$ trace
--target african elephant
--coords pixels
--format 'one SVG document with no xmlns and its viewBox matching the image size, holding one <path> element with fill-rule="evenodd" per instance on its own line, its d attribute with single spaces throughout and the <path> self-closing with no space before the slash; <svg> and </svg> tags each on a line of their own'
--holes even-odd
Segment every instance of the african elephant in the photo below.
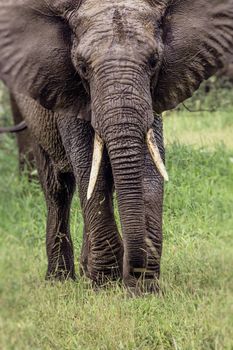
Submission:
<svg viewBox="0 0 233 350">
<path fill-rule="evenodd" d="M 15 126 L 7 127 L 0 127 L 0 134 L 7 133 L 12 133 L 16 135 L 18 150 L 19 169 L 20 173 L 29 170 L 29 177 L 31 176 L 31 172 L 34 168 L 33 144 L 30 133 L 25 122 L 16 102 L 13 93 L 10 96 L 10 104 L 13 118 Z"/>
<path fill-rule="evenodd" d="M 31 137 L 29 130 L 28 131 L 26 127 L 24 130 L 20 130 L 20 132 L 16 132 L 16 137 L 18 149 L 19 169 L 20 173 L 24 171 L 29 171 L 29 177 L 31 173 L 31 172 L 34 168 L 34 162 L 33 145 Z M 10 101 L 13 118 L 15 125 L 23 123 L 23 117 L 18 106 L 13 94 L 11 95 L 10 96 Z"/>
<path fill-rule="evenodd" d="M 48 263 L 47 278 L 75 278 L 73 247 L 69 227 L 70 204 L 77 183 L 84 220 L 83 245 L 81 255 L 81 271 L 95 283 L 101 284 L 110 279 L 122 279 L 125 286 L 133 291 L 156 291 L 158 286 L 162 248 L 162 220 L 164 179 L 168 180 L 165 164 L 165 156 L 163 140 L 163 124 L 160 116 L 162 112 L 173 108 L 193 94 L 203 80 L 214 74 L 221 65 L 225 54 L 233 51 L 233 0 L 224 0 L 219 4 L 213 0 L 9 0 L 0 0 L 0 76 L 10 89 L 34 139 L 37 166 L 47 205 L 47 247 Z M 114 216 L 113 195 L 115 187 L 120 217 L 122 235 L 119 234 Z"/>
</svg>

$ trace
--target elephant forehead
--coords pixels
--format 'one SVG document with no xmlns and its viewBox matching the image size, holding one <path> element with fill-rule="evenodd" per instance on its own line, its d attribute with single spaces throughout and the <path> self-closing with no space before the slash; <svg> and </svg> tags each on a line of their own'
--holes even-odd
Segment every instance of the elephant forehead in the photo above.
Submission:
<svg viewBox="0 0 233 350">
<path fill-rule="evenodd" d="M 150 31 L 154 30 L 153 22 L 155 19 L 152 13 L 151 8 L 145 0 L 127 0 L 123 1 L 111 0 L 106 0 L 96 1 L 93 6 L 93 1 L 89 0 L 85 0 L 83 4 L 78 11 L 78 27 L 82 30 L 87 31 L 91 34 L 91 30 L 104 30 L 108 31 L 108 29 L 116 27 L 117 22 L 122 30 L 129 31 L 130 29 L 139 30 L 146 27 Z"/>
<path fill-rule="evenodd" d="M 76 32 L 79 39 L 79 50 L 87 54 L 99 47 L 102 50 L 104 46 L 107 48 L 117 42 L 124 42 L 126 41 L 132 45 L 135 43 L 145 45 L 145 42 L 154 47 L 155 45 L 155 23 L 156 19 L 148 3 L 142 0 L 127 0 L 123 1 L 111 0 L 97 1 L 94 6 L 92 0 L 86 0 L 78 11 L 78 18 L 76 18 Z"/>
<path fill-rule="evenodd" d="M 105 12 L 112 9 L 112 8 L 125 9 L 131 10 L 144 13 L 149 13 L 151 10 L 151 8 L 147 2 L 148 1 L 142 0 L 96 0 L 93 5 L 93 0 L 87 0 L 82 3 L 80 10 L 79 9 L 80 13 L 85 12 L 85 14 L 91 17 L 94 16 L 94 17 L 99 14 L 103 12 Z"/>
</svg>

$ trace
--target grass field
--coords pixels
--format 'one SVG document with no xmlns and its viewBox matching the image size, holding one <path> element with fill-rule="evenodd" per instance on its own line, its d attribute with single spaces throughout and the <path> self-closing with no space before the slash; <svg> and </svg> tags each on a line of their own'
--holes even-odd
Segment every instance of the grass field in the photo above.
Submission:
<svg viewBox="0 0 233 350">
<path fill-rule="evenodd" d="M 167 146 L 167 166 L 171 180 L 166 186 L 164 213 L 164 247 L 161 284 L 163 295 L 140 298 L 128 298 L 124 290 L 117 286 L 97 292 L 92 291 L 86 279 L 54 285 L 44 281 L 46 267 L 45 244 L 45 208 L 42 193 L 37 183 L 28 183 L 26 176 L 20 179 L 17 174 L 17 154 L 14 140 L 6 136 L 0 138 L 0 350 L 47 350 L 52 349 L 63 350 L 179 350 L 233 350 L 233 344 L 233 146 L 233 107 L 229 107 L 214 113 L 191 114 L 186 111 L 176 112 L 165 119 L 165 134 Z M 83 224 L 79 204 L 76 197 L 72 210 L 72 230 L 75 248 L 77 271 Z"/>
</svg>

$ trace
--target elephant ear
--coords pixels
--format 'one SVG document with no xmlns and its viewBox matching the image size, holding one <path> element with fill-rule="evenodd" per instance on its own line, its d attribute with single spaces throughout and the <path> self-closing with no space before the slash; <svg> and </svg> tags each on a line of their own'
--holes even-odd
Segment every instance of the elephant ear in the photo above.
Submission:
<svg viewBox="0 0 233 350">
<path fill-rule="evenodd" d="M 77 115 L 80 107 L 81 96 L 84 92 L 81 81 L 74 68 L 71 60 L 72 34 L 67 22 L 62 17 L 62 11 L 70 10 L 62 4 L 66 2 L 59 0 L 54 1 L 44 0 L 0 0 L 0 78 L 4 81 L 11 91 L 25 94 L 33 98 L 44 107 L 59 112 L 64 112 Z M 57 14 L 54 4 L 58 4 L 58 10 Z M 67 1 L 74 4 L 75 2 Z"/>
<path fill-rule="evenodd" d="M 156 89 L 155 89 L 153 98 L 154 108 L 156 112 L 160 113 L 166 110 L 172 109 L 192 95 L 199 87 L 202 81 L 209 78 L 212 75 L 222 66 L 226 54 L 233 54 L 233 0 L 170 0 L 163 19 L 163 31 L 164 53 L 163 61 L 159 75 Z"/>
</svg>

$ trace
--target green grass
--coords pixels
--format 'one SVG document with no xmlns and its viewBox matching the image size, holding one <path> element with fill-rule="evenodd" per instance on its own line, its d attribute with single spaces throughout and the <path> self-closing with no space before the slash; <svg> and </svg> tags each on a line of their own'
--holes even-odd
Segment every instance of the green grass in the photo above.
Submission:
<svg viewBox="0 0 233 350">
<path fill-rule="evenodd" d="M 232 108 L 226 108 L 225 110 L 212 112 L 202 112 L 193 114 L 186 111 L 184 109 L 180 111 L 176 111 L 171 114 L 168 114 L 166 121 L 166 144 L 177 142 L 192 146 L 196 148 L 201 147 L 214 150 L 216 145 L 223 144 L 228 149 L 233 149 L 233 136 L 232 132 L 233 128 L 233 115 Z"/>
<path fill-rule="evenodd" d="M 17 174 L 17 155 L 14 140 L 5 135 L 0 140 L 0 350 L 45 350 L 49 349 L 104 350 L 172 350 L 233 350 L 233 215 L 233 149 L 232 140 L 224 146 L 227 134 L 233 134 L 233 109 L 227 108 L 213 117 L 210 112 L 200 116 L 181 111 L 175 113 L 174 118 L 168 117 L 165 122 L 165 131 L 167 142 L 167 165 L 171 181 L 166 186 L 164 213 L 164 247 L 161 284 L 163 292 L 160 296 L 147 296 L 143 298 L 129 298 L 121 287 L 115 286 L 95 293 L 85 279 L 80 279 L 76 282 L 57 283 L 53 285 L 44 281 L 46 266 L 45 243 L 45 207 L 42 193 L 37 182 L 28 183 L 26 176 L 20 179 Z M 75 256 L 77 268 L 82 234 L 82 218 L 77 197 L 73 203 L 71 225 L 75 248 Z M 215 142 L 208 142 L 208 137 L 213 131 L 222 136 Z M 204 144 L 197 136 L 200 132 L 206 135 Z"/>
</svg>

